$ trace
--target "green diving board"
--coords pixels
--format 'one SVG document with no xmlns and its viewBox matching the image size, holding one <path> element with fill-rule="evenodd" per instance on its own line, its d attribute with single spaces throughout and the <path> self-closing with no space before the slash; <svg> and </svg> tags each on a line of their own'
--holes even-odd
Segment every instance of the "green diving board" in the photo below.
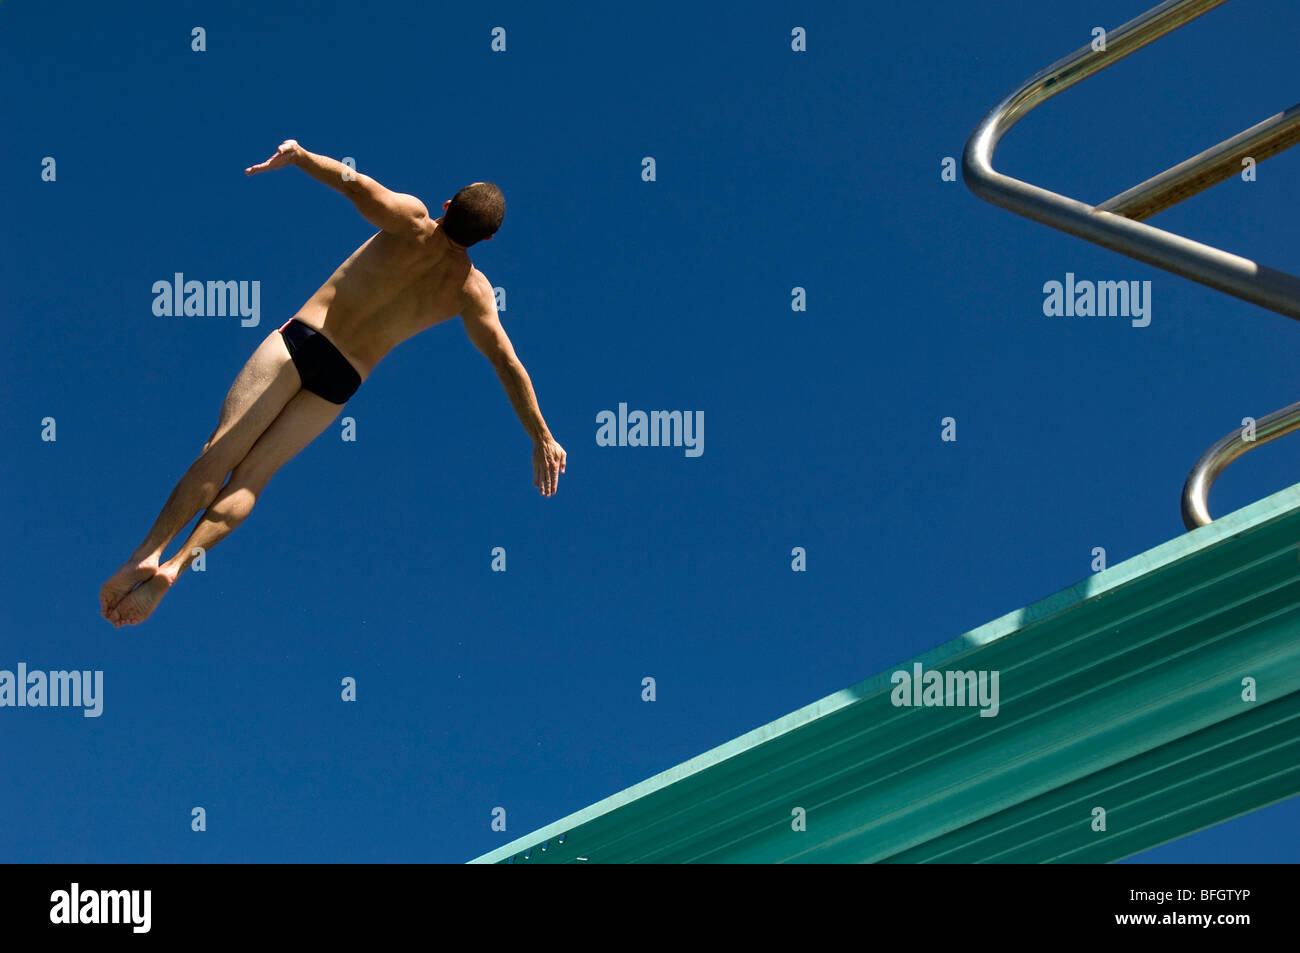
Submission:
<svg viewBox="0 0 1300 953">
<path fill-rule="evenodd" d="M 1300 793 L 1300 488 L 1299 484 L 1218 519 L 842 691 L 818 701 L 475 859 L 472 863 L 1111 862 Z M 907 698 L 944 704 L 895 705 L 907 686 L 894 681 L 894 672 L 919 672 L 942 672 L 944 686 Z M 985 672 L 986 696 L 957 696 L 971 684 L 955 674 Z M 994 672 L 998 673 L 996 715 L 991 705 Z M 794 830 L 798 809 L 806 829 Z"/>
</svg>

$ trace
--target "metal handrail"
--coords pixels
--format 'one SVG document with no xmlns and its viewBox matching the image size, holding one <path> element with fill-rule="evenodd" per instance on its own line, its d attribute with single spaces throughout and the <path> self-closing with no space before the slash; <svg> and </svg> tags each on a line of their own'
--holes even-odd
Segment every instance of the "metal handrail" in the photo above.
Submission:
<svg viewBox="0 0 1300 953">
<path fill-rule="evenodd" d="M 1002 136 L 1034 107 L 1217 6 L 1227 0 L 1168 0 L 1106 35 L 1104 51 L 1086 45 L 1025 81 L 981 119 L 963 152 L 963 175 L 970 190 L 990 203 L 1294 319 L 1300 319 L 1300 278 L 1151 226 L 1140 221 L 1234 174 L 1247 154 L 1259 162 L 1300 141 L 1300 105 L 1274 116 L 1095 207 L 1000 173 L 992 167 L 992 156 Z M 1189 529 L 1210 523 L 1207 504 L 1211 483 L 1228 463 L 1254 446 L 1296 429 L 1300 422 L 1292 421 L 1266 438 L 1235 446 L 1230 434 L 1201 456 L 1184 486 L 1183 517 Z M 1275 423 L 1297 413 L 1297 404 L 1260 419 Z"/>
<path fill-rule="evenodd" d="M 1212 522 L 1207 506 L 1209 490 L 1214 481 L 1225 468 L 1241 455 L 1258 446 L 1300 429 L 1300 401 L 1263 417 L 1255 423 L 1253 440 L 1247 440 L 1242 430 L 1234 430 L 1210 447 L 1195 464 L 1185 483 L 1182 496 L 1182 517 L 1185 525 L 1189 530 Z"/>
</svg>

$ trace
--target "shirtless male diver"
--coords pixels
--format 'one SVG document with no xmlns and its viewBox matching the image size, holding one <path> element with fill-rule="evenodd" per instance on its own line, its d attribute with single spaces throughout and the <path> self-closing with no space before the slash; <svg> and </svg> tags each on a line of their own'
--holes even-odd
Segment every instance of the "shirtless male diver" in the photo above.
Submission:
<svg viewBox="0 0 1300 953">
<path fill-rule="evenodd" d="M 290 321 L 266 337 L 237 376 L 223 403 L 216 429 L 173 491 L 141 546 L 100 588 L 101 614 L 116 626 L 143 622 L 191 562 L 229 534 L 249 515 L 258 495 L 278 469 L 328 427 L 373 368 L 392 348 L 418 333 L 460 313 L 469 339 L 492 363 L 533 445 L 534 483 L 544 497 L 554 495 L 567 456 L 547 428 L 530 381 L 498 319 L 492 286 L 465 254 L 468 247 L 493 235 L 504 218 L 504 197 L 495 184 L 471 183 L 442 205 L 445 215 L 435 221 L 417 197 L 395 193 L 334 159 L 314 154 L 289 139 L 268 160 L 244 170 L 247 176 L 292 165 L 347 196 L 377 232 L 339 266 Z M 196 514 L 207 509 L 175 556 L 160 565 L 163 549 Z"/>
</svg>

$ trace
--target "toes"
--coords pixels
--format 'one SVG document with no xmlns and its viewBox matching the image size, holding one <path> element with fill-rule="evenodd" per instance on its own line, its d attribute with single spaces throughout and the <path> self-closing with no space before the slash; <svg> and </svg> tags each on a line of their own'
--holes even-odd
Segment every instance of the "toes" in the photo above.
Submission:
<svg viewBox="0 0 1300 953">
<path fill-rule="evenodd" d="M 146 583 L 158 573 L 158 567 L 151 565 L 127 564 L 120 569 L 103 584 L 100 592 L 101 614 L 115 624 L 120 624 L 121 613 L 115 615 L 114 610 L 134 591 Z"/>
<path fill-rule="evenodd" d="M 139 624 L 151 615 L 167 590 L 166 578 L 160 575 L 155 576 L 137 587 L 111 610 L 115 626 Z"/>
<path fill-rule="evenodd" d="M 127 595 L 114 606 L 110 612 L 110 619 L 116 627 L 128 624 L 134 624 L 137 614 L 137 606 L 140 589 L 138 588 Z"/>
</svg>

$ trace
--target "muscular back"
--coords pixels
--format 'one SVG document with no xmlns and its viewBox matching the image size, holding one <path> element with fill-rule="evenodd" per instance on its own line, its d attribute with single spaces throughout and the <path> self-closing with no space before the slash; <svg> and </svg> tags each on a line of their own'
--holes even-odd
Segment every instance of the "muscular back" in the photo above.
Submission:
<svg viewBox="0 0 1300 953">
<path fill-rule="evenodd" d="M 380 231 L 351 255 L 298 312 L 297 319 L 322 332 L 356 367 L 363 380 L 390 349 L 420 331 L 460 314 L 468 337 L 493 366 L 526 432 L 533 440 L 534 484 L 543 496 L 553 495 L 566 462 L 565 452 L 553 438 L 541 414 L 532 384 L 499 320 L 490 282 L 469 262 L 465 249 L 441 231 L 442 219 L 432 220 L 425 205 L 416 197 L 386 189 L 370 177 L 331 158 L 304 150 L 295 140 L 285 140 L 268 160 L 245 169 L 247 176 L 292 165 L 349 197 L 363 217 Z"/>
<path fill-rule="evenodd" d="M 391 349 L 412 336 L 461 313 L 469 294 L 487 283 L 465 254 L 450 251 L 444 242 L 411 239 L 380 231 L 359 247 L 310 298 L 297 313 L 297 319 L 323 332 L 357 368 L 363 379 Z"/>
</svg>

